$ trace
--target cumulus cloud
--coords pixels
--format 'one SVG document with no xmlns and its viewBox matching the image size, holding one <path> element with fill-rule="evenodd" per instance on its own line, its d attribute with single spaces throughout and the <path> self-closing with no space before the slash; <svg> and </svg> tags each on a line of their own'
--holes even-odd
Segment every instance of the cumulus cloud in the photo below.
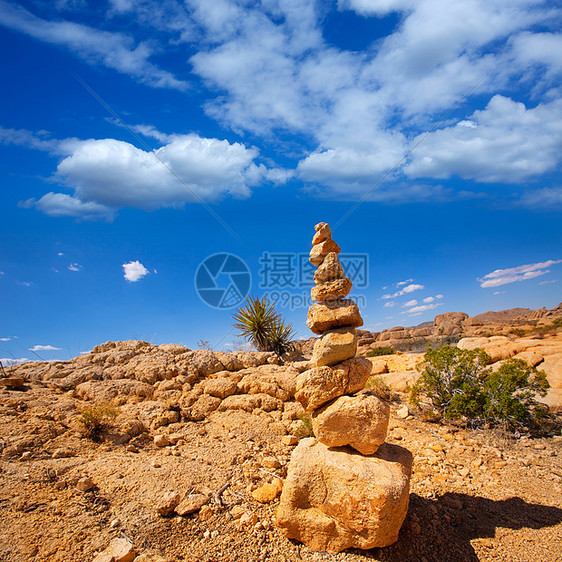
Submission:
<svg viewBox="0 0 562 562">
<path fill-rule="evenodd" d="M 409 284 L 402 289 L 398 291 L 393 294 L 386 294 L 381 297 L 383 299 L 390 299 L 394 298 L 419 290 L 424 289 L 424 286 L 420 284 Z"/>
<path fill-rule="evenodd" d="M 37 344 L 39 345 L 35 345 L 31 348 L 28 349 L 31 351 L 35 351 L 33 352 L 40 351 L 57 351 L 61 349 L 62 348 L 55 347 L 51 345 L 41 345 Z"/>
<path fill-rule="evenodd" d="M 200 27 L 214 40 L 192 57 L 193 70 L 222 94 L 206 106 L 207 113 L 234 128 L 265 134 L 274 129 L 313 134 L 316 146 L 298 162 L 297 177 L 334 197 L 363 192 L 414 149 L 421 137 L 409 141 L 405 131 L 413 126 L 423 131 L 435 116 L 449 110 L 467 93 L 481 95 L 524 80 L 531 61 L 541 74 L 557 70 L 558 37 L 553 34 L 526 31 L 536 25 L 550 21 L 556 9 L 539 9 L 523 0 L 501 5 L 480 0 L 449 2 L 442 0 L 339 0 L 339 10 L 353 10 L 362 16 L 383 16 L 394 11 L 403 12 L 401 25 L 371 49 L 360 53 L 344 52 L 326 43 L 321 34 L 320 21 L 310 2 L 295 0 L 291 3 L 263 4 L 258 8 L 222 0 L 219 4 L 190 0 Z M 453 174 L 482 181 L 521 181 L 553 169 L 559 161 L 559 104 L 555 102 L 528 109 L 511 99 L 495 96 L 484 110 L 460 121 L 459 127 L 447 127 L 431 134 L 416 150 L 406 169 L 411 177 L 449 178 Z M 387 202 L 417 201 L 421 197 L 443 199 L 451 194 L 426 188 L 415 193 L 404 193 L 399 189 L 378 189 L 372 193 L 372 200 Z M 405 128 L 388 126 L 398 113 Z M 545 136 L 543 126 L 550 130 Z"/>
<path fill-rule="evenodd" d="M 38 200 L 30 199 L 20 202 L 19 206 L 25 208 L 35 207 L 40 211 L 52 217 L 71 217 L 80 218 L 84 220 L 111 219 L 115 216 L 115 211 L 107 206 L 91 201 L 83 202 L 79 198 L 62 193 L 49 192 L 43 196 Z"/>
<path fill-rule="evenodd" d="M 70 271 L 77 272 L 81 270 L 82 268 L 82 266 L 80 264 L 76 263 L 71 263 L 68 267 L 68 268 Z"/>
<path fill-rule="evenodd" d="M 480 286 L 484 288 L 500 286 L 506 284 L 514 282 L 527 280 L 541 276 L 549 272 L 548 268 L 555 264 L 562 263 L 562 260 L 548 260 L 548 261 L 514 267 L 503 269 L 499 269 L 487 274 L 483 277 L 478 279 Z"/>
<path fill-rule="evenodd" d="M 187 83 L 152 62 L 165 40 L 174 45 L 189 41 L 192 54 L 189 67 L 212 95 L 203 107 L 208 115 L 237 133 L 250 132 L 276 141 L 299 160 L 295 170 L 267 169 L 254 161 L 253 148 L 234 149 L 237 143 L 227 143 L 233 167 L 223 167 L 224 161 L 209 164 L 195 143 L 186 146 L 186 137 L 163 134 L 146 123 L 132 128 L 164 144 L 159 154 L 192 191 L 209 200 L 225 195 L 248 197 L 251 187 L 263 181 L 282 183 L 294 176 L 319 196 L 343 200 L 369 191 L 390 169 L 395 171 L 366 199 L 392 205 L 420 201 L 447 201 L 466 194 L 455 194 L 455 188 L 430 183 L 412 183 L 412 178 L 443 180 L 456 176 L 480 182 L 522 182 L 555 170 L 561 160 L 562 102 L 559 93 L 561 34 L 548 31 L 556 26 L 561 10 L 538 0 L 338 0 L 338 10 L 351 10 L 363 17 L 383 17 L 392 12 L 400 12 L 399 24 L 385 37 L 358 53 L 330 43 L 324 30 L 326 4 L 306 0 L 239 2 L 233 0 L 152 1 L 111 0 L 108 17 L 127 15 L 151 42 L 136 40 L 129 31 L 103 31 L 69 21 L 41 19 L 19 6 L 0 0 L 0 23 L 43 41 L 69 48 L 85 61 L 106 66 L 151 86 L 184 89 Z M 47 194 L 36 207 L 54 216 L 113 217 L 120 204 L 145 209 L 180 206 L 192 199 L 164 171 L 158 171 L 146 159 L 150 153 L 109 138 L 67 148 L 56 175 L 72 192 Z M 481 108 L 424 136 L 465 97 Z M 37 135 L 11 140 L 46 150 L 59 149 L 51 139 Z M 495 93 L 525 91 L 525 99 L 533 99 L 534 107 Z M 210 165 L 203 179 L 181 162 Z M 305 140 L 296 149 L 286 134 L 300 134 Z M 520 203 L 533 206 L 533 189 Z M 122 180 L 119 191 L 102 184 Z M 555 191 L 539 194 L 545 200 L 558 197 Z M 102 165 L 114 164 L 105 179 Z M 536 86 L 530 98 L 527 95 L 530 82 Z M 115 165 L 116 154 L 120 154 L 120 165 Z"/>
<path fill-rule="evenodd" d="M 41 149 L 66 154 L 57 167 L 55 178 L 74 192 L 72 194 L 49 192 L 37 200 L 31 199 L 20 202 L 21 207 L 33 207 L 53 217 L 75 217 L 88 220 L 113 219 L 118 209 L 128 207 L 150 210 L 166 207 L 181 207 L 186 203 L 198 201 L 214 201 L 226 195 L 238 198 L 248 198 L 252 188 L 267 180 L 276 184 L 286 183 L 292 175 L 292 171 L 256 164 L 258 150 L 239 143 L 187 134 L 167 136 L 167 144 L 153 151 L 142 150 L 127 142 L 111 139 L 68 140 L 49 143 Z M 21 135 L 21 141 L 33 148 L 37 147 L 34 136 Z M 20 137 L 11 133 L 12 144 Z"/>
<path fill-rule="evenodd" d="M 135 78 L 149 86 L 182 90 L 187 88 L 186 82 L 177 79 L 170 73 L 151 63 L 149 59 L 154 53 L 149 42 L 136 43 L 132 37 L 124 33 L 103 31 L 84 25 L 65 20 L 51 21 L 39 18 L 24 8 L 0 0 L 0 24 L 13 30 L 29 35 L 35 39 L 66 48 L 73 54 L 89 62 L 102 65 Z"/>
<path fill-rule="evenodd" d="M 389 301 L 385 303 L 384 302 L 384 307 L 391 308 L 395 306 L 395 302 L 393 301 Z"/>
<path fill-rule="evenodd" d="M 122 265 L 124 272 L 124 277 L 127 281 L 132 282 L 136 282 L 146 276 L 150 272 L 137 260 L 126 263 Z"/>
<path fill-rule="evenodd" d="M 402 304 L 402 308 L 412 307 L 418 304 L 418 302 L 416 299 L 412 299 L 412 300 L 405 302 L 407 303 Z"/>
<path fill-rule="evenodd" d="M 431 133 L 416 150 L 411 161 L 405 168 L 405 173 L 412 177 L 449 178 L 454 175 L 482 182 L 521 182 L 535 176 L 554 170 L 560 162 L 560 147 L 562 143 L 562 98 L 527 110 L 524 104 L 500 95 L 495 95 L 484 110 L 478 110 L 470 117 L 474 125 L 470 127 L 455 125 Z M 542 193 L 544 199 L 561 197 L 558 192 Z M 528 200 L 534 199 L 532 193 Z"/>
<path fill-rule="evenodd" d="M 2 337 L 4 338 L 0 338 L 0 341 L 4 342 L 11 341 L 12 338 L 10 337 Z"/>
</svg>

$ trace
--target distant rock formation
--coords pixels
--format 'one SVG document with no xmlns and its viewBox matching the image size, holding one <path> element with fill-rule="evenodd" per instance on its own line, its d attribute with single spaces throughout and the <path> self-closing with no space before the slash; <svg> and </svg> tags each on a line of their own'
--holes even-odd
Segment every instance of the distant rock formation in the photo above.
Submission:
<svg viewBox="0 0 562 562">
<path fill-rule="evenodd" d="M 310 368 L 297 376 L 295 397 L 312 417 L 312 425 L 316 438 L 303 439 L 293 452 L 277 512 L 277 522 L 287 537 L 301 541 L 312 549 L 336 553 L 351 547 L 367 549 L 387 546 L 396 541 L 408 509 L 412 454 L 404 448 L 385 443 L 389 420 L 390 407 L 364 388 L 372 369 L 369 359 L 355 357 L 357 348 L 357 328 L 363 324 L 357 304 L 346 298 L 353 284 L 346 277 L 337 256 L 341 248 L 332 240 L 329 225 L 320 222 L 316 229 L 309 261 L 318 267 L 314 278 L 317 285 L 310 292 L 315 303 L 309 309 L 307 325 L 314 333 L 322 335 L 314 345 Z"/>
<path fill-rule="evenodd" d="M 371 332 L 367 330 L 357 330 L 357 336 L 358 354 L 363 354 L 374 348 L 381 347 L 390 347 L 400 351 L 407 351 L 424 352 L 428 344 L 456 343 L 463 337 L 487 337 L 495 335 L 507 335 L 550 324 L 555 320 L 562 318 L 562 302 L 556 308 L 549 310 L 545 308 L 537 310 L 525 308 L 515 308 L 496 312 L 490 311 L 470 317 L 465 312 L 450 312 L 437 315 L 432 322 L 428 322 L 412 327 L 406 327 L 398 326 L 378 332 Z M 312 349 L 316 342 L 316 338 L 311 338 L 300 343 L 305 355 L 310 356 Z"/>
</svg>

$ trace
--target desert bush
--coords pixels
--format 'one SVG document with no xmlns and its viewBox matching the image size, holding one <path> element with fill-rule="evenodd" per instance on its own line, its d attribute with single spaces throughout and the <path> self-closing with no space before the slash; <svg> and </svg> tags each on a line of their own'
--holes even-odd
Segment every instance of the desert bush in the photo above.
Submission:
<svg viewBox="0 0 562 562">
<path fill-rule="evenodd" d="M 280 355 L 292 350 L 292 338 L 296 335 L 292 325 L 283 320 L 277 312 L 273 303 L 268 302 L 266 295 L 261 300 L 256 297 L 248 297 L 244 306 L 238 309 L 233 316 L 235 322 L 234 326 L 240 331 L 242 337 L 253 344 L 258 351 L 272 351 Z"/>
<path fill-rule="evenodd" d="M 485 367 L 491 358 L 481 349 L 465 350 L 445 346 L 439 350 L 428 349 L 421 364 L 416 368 L 422 373 L 411 391 L 411 402 L 419 404 L 422 393 L 428 399 L 435 413 L 442 417 L 450 419 L 466 418 L 484 423 L 501 423 L 513 429 L 519 426 L 538 426 L 547 410 L 535 400 L 536 394 L 544 396 L 549 386 L 544 373 L 518 359 L 508 359 L 495 373 Z"/>
<path fill-rule="evenodd" d="M 535 395 L 545 396 L 549 385 L 545 373 L 527 364 L 520 359 L 512 358 L 503 363 L 495 373 L 490 373 L 484 382 L 485 408 L 485 416 L 489 418 L 504 420 L 512 424 L 529 422 L 533 424 L 540 421 L 545 415 L 547 410 L 545 406 L 536 402 Z"/>
<path fill-rule="evenodd" d="M 376 396 L 382 400 L 389 401 L 393 400 L 395 396 L 388 384 L 379 376 L 375 375 L 369 378 L 365 384 L 365 388 L 371 392 Z"/>
<path fill-rule="evenodd" d="M 396 354 L 396 350 L 391 347 L 388 347 L 382 346 L 380 347 L 376 347 L 372 349 L 365 354 L 366 357 L 374 357 L 379 356 Z"/>
<path fill-rule="evenodd" d="M 83 426 L 85 436 L 97 442 L 101 441 L 104 433 L 110 428 L 114 419 L 118 416 L 119 412 L 118 408 L 108 404 L 98 404 L 86 408 L 80 411 L 78 420 Z"/>
<path fill-rule="evenodd" d="M 296 436 L 300 438 L 314 437 L 314 434 L 312 424 L 312 420 L 310 416 L 306 414 L 299 414 L 298 416 L 301 422 L 300 426 L 296 432 Z"/>
</svg>

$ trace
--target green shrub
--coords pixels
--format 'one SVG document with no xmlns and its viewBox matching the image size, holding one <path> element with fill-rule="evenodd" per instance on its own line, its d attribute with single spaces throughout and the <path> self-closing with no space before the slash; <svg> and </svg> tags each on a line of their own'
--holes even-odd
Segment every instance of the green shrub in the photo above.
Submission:
<svg viewBox="0 0 562 562">
<path fill-rule="evenodd" d="M 382 346 L 381 347 L 377 347 L 372 349 L 365 354 L 366 357 L 374 357 L 379 356 L 396 354 L 396 350 L 390 347 L 386 347 Z"/>
<path fill-rule="evenodd" d="M 394 394 L 388 384 L 378 375 L 374 375 L 369 378 L 365 384 L 365 388 L 373 393 L 374 395 L 383 400 L 388 401 L 392 400 L 394 398 Z"/>
<path fill-rule="evenodd" d="M 111 405 L 105 404 L 101 404 L 88 407 L 80 411 L 78 421 L 83 425 L 85 436 L 97 442 L 101 441 L 104 433 L 111 427 L 112 421 L 116 418 L 119 413 L 119 409 Z"/>
<path fill-rule="evenodd" d="M 508 359 L 495 373 L 484 367 L 491 359 L 482 349 L 466 350 L 445 346 L 439 350 L 427 349 L 423 362 L 417 367 L 421 374 L 411 392 L 411 401 L 419 404 L 421 394 L 426 396 L 435 412 L 442 417 L 450 419 L 467 418 L 484 422 L 500 422 L 512 428 L 523 425 L 537 426 L 546 409 L 535 401 L 536 394 L 544 396 L 549 385 L 544 373 L 518 359 Z"/>
<path fill-rule="evenodd" d="M 496 373 L 490 373 L 484 383 L 484 392 L 486 400 L 485 407 L 486 417 L 504 420 L 514 423 L 523 423 L 535 420 L 544 414 L 544 409 L 535 400 L 536 395 L 544 396 L 549 386 L 545 373 L 527 364 L 519 359 L 510 359 L 501 365 Z"/>
<path fill-rule="evenodd" d="M 306 414 L 299 414 L 298 416 L 301 422 L 300 426 L 296 432 L 296 436 L 300 438 L 314 437 L 314 434 L 312 424 L 312 420 L 310 416 Z"/>
<path fill-rule="evenodd" d="M 266 295 L 261 300 L 256 297 L 248 297 L 244 306 L 238 309 L 233 316 L 235 322 L 234 326 L 240 331 L 241 336 L 253 344 L 258 351 L 272 351 L 280 355 L 292 350 L 293 346 L 291 341 L 295 334 L 293 327 L 284 321 L 277 312 L 273 303 L 268 302 Z"/>
</svg>

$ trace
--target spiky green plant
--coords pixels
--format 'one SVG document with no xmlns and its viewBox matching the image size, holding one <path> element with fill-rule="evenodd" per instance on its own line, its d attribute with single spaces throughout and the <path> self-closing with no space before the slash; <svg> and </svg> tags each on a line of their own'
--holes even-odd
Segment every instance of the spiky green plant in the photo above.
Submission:
<svg viewBox="0 0 562 562">
<path fill-rule="evenodd" d="M 292 326 L 280 317 L 278 315 L 271 323 L 268 334 L 269 342 L 272 351 L 280 355 L 293 350 L 292 340 L 296 334 Z"/>
<path fill-rule="evenodd" d="M 273 303 L 268 302 L 266 294 L 261 300 L 257 297 L 248 297 L 244 306 L 238 309 L 233 316 L 235 328 L 240 329 L 241 336 L 252 343 L 258 351 L 273 351 L 280 355 L 291 349 L 291 339 L 296 335 L 291 325 L 285 322 L 277 312 Z"/>
</svg>

